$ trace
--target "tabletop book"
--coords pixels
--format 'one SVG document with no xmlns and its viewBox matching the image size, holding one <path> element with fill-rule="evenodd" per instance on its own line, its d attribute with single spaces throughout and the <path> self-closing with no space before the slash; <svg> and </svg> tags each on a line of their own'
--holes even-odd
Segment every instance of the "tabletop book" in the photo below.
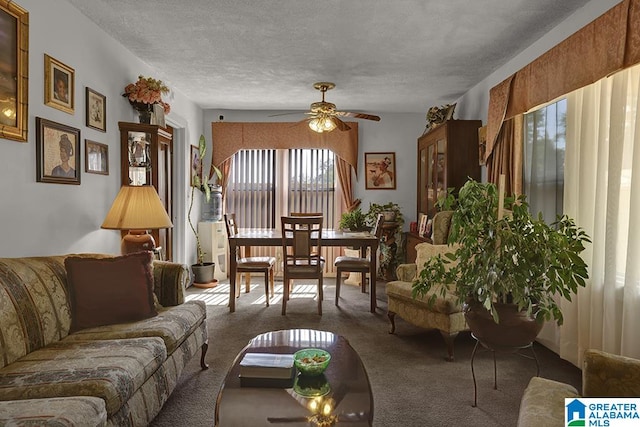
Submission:
<svg viewBox="0 0 640 427">
<path fill-rule="evenodd" d="M 293 356 L 292 354 L 255 353 L 254 353 L 246 353 L 240 363 L 240 378 L 256 378 L 279 379 L 291 379 L 295 371 Z"/>
</svg>

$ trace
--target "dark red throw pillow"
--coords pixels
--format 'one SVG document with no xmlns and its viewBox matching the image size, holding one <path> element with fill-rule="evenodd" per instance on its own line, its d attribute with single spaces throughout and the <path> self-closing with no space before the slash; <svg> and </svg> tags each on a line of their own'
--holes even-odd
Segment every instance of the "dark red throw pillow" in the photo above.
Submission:
<svg viewBox="0 0 640 427">
<path fill-rule="evenodd" d="M 75 256 L 66 258 L 65 264 L 71 297 L 72 313 L 72 331 L 98 326 L 134 321 L 156 316 L 157 312 L 154 306 L 153 293 L 152 252 L 138 252 L 122 256 L 106 258 L 79 257 Z"/>
</svg>

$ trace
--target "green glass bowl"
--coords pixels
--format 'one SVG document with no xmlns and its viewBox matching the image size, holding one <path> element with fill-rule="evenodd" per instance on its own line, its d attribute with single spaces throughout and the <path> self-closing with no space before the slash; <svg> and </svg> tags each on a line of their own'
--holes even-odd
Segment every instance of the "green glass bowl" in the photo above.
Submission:
<svg viewBox="0 0 640 427">
<path fill-rule="evenodd" d="M 326 350 L 310 348 L 308 349 L 304 349 L 297 351 L 294 355 L 294 363 L 295 365 L 302 375 L 311 376 L 317 376 L 323 373 L 329 364 L 332 356 Z"/>
</svg>

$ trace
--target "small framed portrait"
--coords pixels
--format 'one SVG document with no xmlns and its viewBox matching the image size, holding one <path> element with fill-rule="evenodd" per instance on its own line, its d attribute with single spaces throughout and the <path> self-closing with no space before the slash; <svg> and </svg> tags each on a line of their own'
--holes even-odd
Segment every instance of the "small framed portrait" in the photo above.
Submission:
<svg viewBox="0 0 640 427">
<path fill-rule="evenodd" d="M 74 78 L 74 69 L 66 65 L 50 56 L 46 54 L 44 63 L 45 69 L 45 105 L 64 111 L 73 115 L 75 110 L 74 103 L 75 83 Z"/>
<path fill-rule="evenodd" d="M 103 95 L 88 87 L 86 87 L 86 126 L 106 133 L 106 97 Z"/>
<path fill-rule="evenodd" d="M 395 158 L 395 153 L 387 152 L 389 153 L 365 153 L 365 169 L 366 189 L 396 189 Z"/>
<path fill-rule="evenodd" d="M 190 165 L 191 174 L 190 172 L 191 186 L 195 186 L 195 177 L 202 177 L 202 162 L 200 158 L 199 151 L 199 147 L 192 145 L 190 147 L 190 158 L 191 160 Z"/>
<path fill-rule="evenodd" d="M 80 130 L 36 116 L 36 158 L 37 182 L 68 184 L 80 185 Z"/>
<path fill-rule="evenodd" d="M 109 175 L 108 145 L 85 139 L 85 172 L 90 173 L 105 175 Z"/>
<path fill-rule="evenodd" d="M 0 63 L 0 111 L 0 137 L 23 142 L 27 142 L 28 120 L 28 55 L 29 13 L 13 1 L 1 0 L 0 5 Z"/>
</svg>

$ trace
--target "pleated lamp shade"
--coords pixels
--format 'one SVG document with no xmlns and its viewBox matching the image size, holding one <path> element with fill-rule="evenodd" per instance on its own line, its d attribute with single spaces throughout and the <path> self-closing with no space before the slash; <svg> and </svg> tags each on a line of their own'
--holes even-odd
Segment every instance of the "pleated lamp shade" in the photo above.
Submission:
<svg viewBox="0 0 640 427">
<path fill-rule="evenodd" d="M 153 186 L 123 186 L 116 197 L 101 227 L 105 229 L 124 230 L 129 230 L 129 234 L 123 237 L 122 248 L 122 253 L 129 253 L 144 250 L 154 250 L 155 242 L 151 235 L 147 234 L 147 230 L 167 228 L 174 227 L 159 197 L 157 192 Z"/>
</svg>

